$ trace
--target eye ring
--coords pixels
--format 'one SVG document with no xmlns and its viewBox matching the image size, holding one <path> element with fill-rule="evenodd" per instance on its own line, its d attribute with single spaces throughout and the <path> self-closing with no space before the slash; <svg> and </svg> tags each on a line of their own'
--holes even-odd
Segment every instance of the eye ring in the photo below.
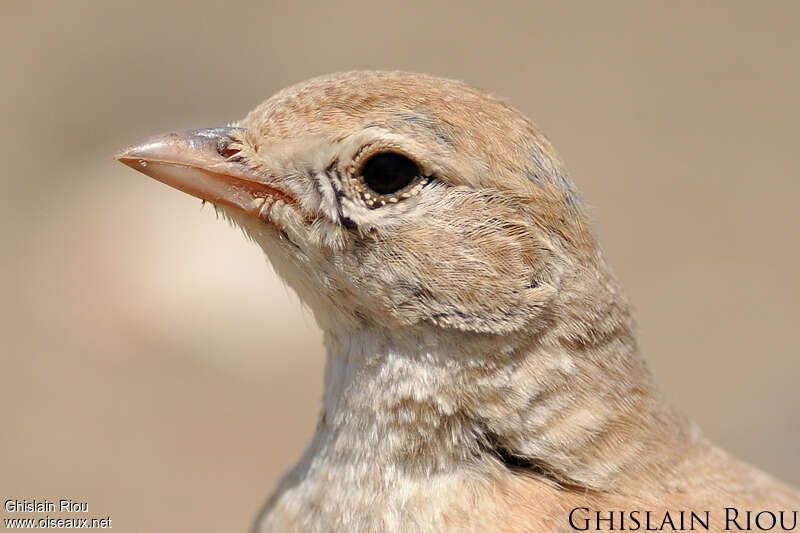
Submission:
<svg viewBox="0 0 800 533">
<path fill-rule="evenodd" d="M 361 165 L 357 175 L 357 185 L 365 201 L 371 206 L 397 202 L 401 198 L 406 198 L 419 191 L 427 180 L 423 175 L 418 165 L 411 159 L 403 154 L 396 152 L 387 151 L 373 154 Z"/>
</svg>

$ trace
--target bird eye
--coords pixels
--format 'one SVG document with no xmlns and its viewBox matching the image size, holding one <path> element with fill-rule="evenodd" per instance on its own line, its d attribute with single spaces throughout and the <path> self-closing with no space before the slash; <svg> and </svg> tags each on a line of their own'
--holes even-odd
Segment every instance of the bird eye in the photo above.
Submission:
<svg viewBox="0 0 800 533">
<path fill-rule="evenodd" d="M 382 195 L 391 195 L 403 189 L 420 177 L 420 171 L 417 165 L 409 158 L 397 153 L 388 152 L 374 155 L 365 162 L 361 170 L 361 177 L 364 185 L 373 192 Z"/>
</svg>

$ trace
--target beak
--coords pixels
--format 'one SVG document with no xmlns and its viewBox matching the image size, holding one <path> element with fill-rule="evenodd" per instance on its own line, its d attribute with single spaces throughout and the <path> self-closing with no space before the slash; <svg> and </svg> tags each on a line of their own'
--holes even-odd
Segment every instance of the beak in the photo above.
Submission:
<svg viewBox="0 0 800 533">
<path fill-rule="evenodd" d="M 129 148 L 115 156 L 120 162 L 172 187 L 212 203 L 236 208 L 257 217 L 261 207 L 269 197 L 278 198 L 294 203 L 293 198 L 274 184 L 268 184 L 263 176 L 247 167 L 236 158 L 237 151 L 228 147 L 235 141 L 230 135 L 238 128 L 220 127 L 162 134 L 148 139 L 137 145 Z"/>
</svg>

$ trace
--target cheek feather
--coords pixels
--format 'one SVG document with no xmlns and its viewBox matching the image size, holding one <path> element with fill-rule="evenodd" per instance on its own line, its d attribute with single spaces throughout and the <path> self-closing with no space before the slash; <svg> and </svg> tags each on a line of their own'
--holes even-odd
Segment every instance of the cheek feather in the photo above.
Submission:
<svg viewBox="0 0 800 533">
<path fill-rule="evenodd" d="M 346 251 L 352 255 L 345 265 L 360 272 L 354 293 L 361 296 L 364 306 L 386 321 L 407 324 L 429 321 L 448 327 L 494 333 L 519 329 L 538 315 L 555 293 L 554 287 L 558 282 L 555 268 L 547 268 L 546 263 L 555 257 L 548 243 L 511 208 L 513 204 L 479 193 L 469 193 L 450 188 L 441 190 L 436 200 L 421 194 L 416 209 L 402 216 L 391 217 L 357 239 L 358 246 Z M 465 216 L 476 212 L 485 213 L 484 217 Z"/>
</svg>

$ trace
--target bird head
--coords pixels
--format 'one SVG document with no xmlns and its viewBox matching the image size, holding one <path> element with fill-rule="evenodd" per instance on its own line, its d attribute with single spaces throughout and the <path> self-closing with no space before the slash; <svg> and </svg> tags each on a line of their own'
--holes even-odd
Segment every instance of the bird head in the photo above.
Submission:
<svg viewBox="0 0 800 533">
<path fill-rule="evenodd" d="M 229 127 L 170 133 L 152 138 L 117 155 L 122 162 L 158 180 L 214 204 L 262 247 L 276 270 L 310 307 L 323 329 L 364 327 L 394 328 L 433 328 L 484 334 L 502 334 L 546 328 L 569 295 L 581 297 L 604 276 L 595 275 L 603 266 L 592 237 L 586 228 L 585 208 L 548 141 L 525 116 L 494 97 L 454 81 L 398 72 L 352 72 L 317 78 L 281 91 Z"/>
</svg>

